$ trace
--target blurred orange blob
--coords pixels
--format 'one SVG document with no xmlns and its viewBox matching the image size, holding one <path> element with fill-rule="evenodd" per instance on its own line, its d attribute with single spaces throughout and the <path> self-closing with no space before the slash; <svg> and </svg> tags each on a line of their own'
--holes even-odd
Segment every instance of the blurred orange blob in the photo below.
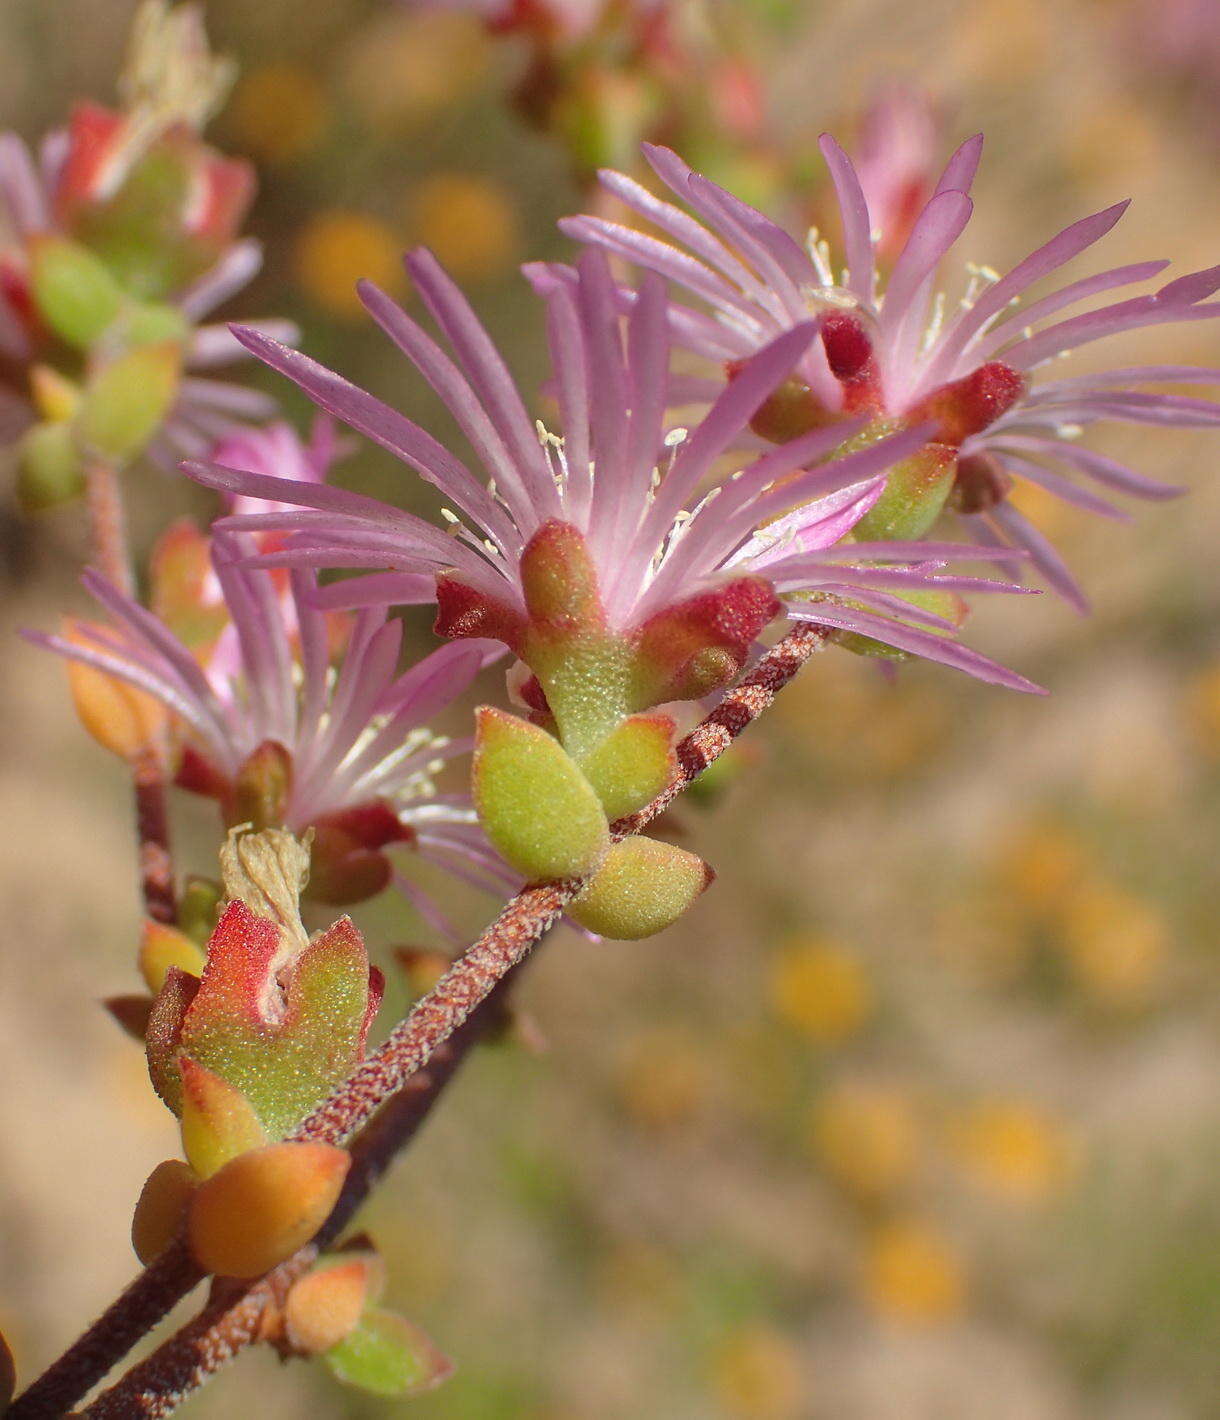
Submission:
<svg viewBox="0 0 1220 1420">
<path fill-rule="evenodd" d="M 1187 689 L 1186 704 L 1188 720 L 1195 739 L 1205 754 L 1211 759 L 1220 760 L 1220 663 L 1202 670 Z"/>
<path fill-rule="evenodd" d="M 961 1160 L 980 1183 L 1015 1201 L 1031 1203 L 1043 1200 L 1059 1190 L 1068 1179 L 1070 1147 L 1061 1127 L 1042 1111 L 1025 1101 L 996 1099 L 978 1103 L 952 1126 L 954 1142 Z"/>
<path fill-rule="evenodd" d="M 272 62 L 250 70 L 240 82 L 231 101 L 229 120 L 242 147 L 249 155 L 273 164 L 290 162 L 310 152 L 322 138 L 330 117 L 326 90 L 317 77 L 301 66 L 285 62 Z"/>
<path fill-rule="evenodd" d="M 425 178 L 410 193 L 407 204 L 407 221 L 413 240 L 429 247 L 457 279 L 484 280 L 502 273 L 515 257 L 519 240 L 518 216 L 505 186 L 489 178 L 472 174 L 440 173 Z"/>
<path fill-rule="evenodd" d="M 1041 912 L 1053 910 L 1069 896 L 1092 868 L 1091 856 L 1082 841 L 1064 825 L 1048 817 L 1038 816 L 1021 823 L 1002 846 L 996 862 L 996 872 L 1000 886 L 1016 899 L 1015 907 Z"/>
<path fill-rule="evenodd" d="M 792 1420 L 805 1412 L 805 1397 L 799 1353 L 791 1341 L 773 1328 L 759 1323 L 751 1323 L 738 1328 L 725 1337 L 715 1353 L 712 1369 L 712 1387 L 719 1403 L 731 1415 L 748 1420 Z"/>
<path fill-rule="evenodd" d="M 154 748 L 168 723 L 169 715 L 161 703 L 142 691 L 102 671 L 74 661 L 68 661 L 67 668 L 70 690 L 79 719 L 88 733 L 107 750 L 130 762 Z M 64 632 L 66 639 L 77 644 L 86 644 L 72 622 L 67 622 Z"/>
<path fill-rule="evenodd" d="M 1169 944 L 1168 925 L 1149 903 L 1122 888 L 1100 881 L 1082 887 L 1066 905 L 1063 917 L 1063 941 L 1072 975 L 1079 986 L 1097 1005 L 1116 1010 L 1138 1009 L 1149 1004 L 1162 971 Z"/>
<path fill-rule="evenodd" d="M 1015 483 L 1007 500 L 1031 521 L 1047 536 L 1058 545 L 1065 542 L 1070 546 L 1073 538 L 1083 525 L 1075 509 L 1045 489 L 1023 478 Z"/>
<path fill-rule="evenodd" d="M 392 292 L 404 283 L 401 259 L 403 244 L 387 224 L 366 213 L 337 209 L 320 212 L 305 223 L 296 240 L 295 265 L 298 282 L 306 294 L 328 313 L 347 319 L 360 318 L 364 313 L 355 290 L 356 282 L 364 277 Z"/>
<path fill-rule="evenodd" d="M 399 11 L 359 27 L 343 61 L 342 82 L 345 96 L 369 126 L 385 133 L 421 121 L 478 87 L 488 68 L 488 47 L 481 25 L 472 16 L 434 12 L 409 14 Z"/>
<path fill-rule="evenodd" d="M 677 1127 L 695 1114 L 710 1092 L 708 1063 L 693 1042 L 680 1032 L 657 1030 L 641 1033 L 629 1042 L 620 1077 L 621 1099 L 633 1121 L 648 1128 L 664 1129 Z"/>
<path fill-rule="evenodd" d="M 839 945 L 822 939 L 797 937 L 782 948 L 771 965 L 769 989 L 772 1008 L 780 1018 L 820 1044 L 835 1046 L 854 1036 L 871 1014 L 874 1006 L 872 987 L 858 959 Z"/>
<path fill-rule="evenodd" d="M 868 1201 L 891 1196 L 911 1181 L 919 1162 L 918 1124 L 909 1100 L 902 1092 L 883 1086 L 859 1083 L 833 1087 L 816 1102 L 811 1119 L 810 1143 L 817 1160 L 835 1182 L 847 1192 Z"/>
<path fill-rule="evenodd" d="M 933 1224 L 917 1218 L 896 1219 L 877 1230 L 869 1240 L 864 1261 L 863 1282 L 867 1301 L 880 1316 L 906 1324 L 931 1325 L 948 1321 L 960 1312 L 964 1299 L 965 1281 L 960 1259 L 950 1243 Z"/>
</svg>

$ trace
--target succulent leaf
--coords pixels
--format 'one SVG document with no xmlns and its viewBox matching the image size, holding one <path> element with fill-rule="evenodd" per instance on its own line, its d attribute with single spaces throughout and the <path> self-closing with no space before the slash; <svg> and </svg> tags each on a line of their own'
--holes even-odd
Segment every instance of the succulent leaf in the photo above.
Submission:
<svg viewBox="0 0 1220 1420">
<path fill-rule="evenodd" d="M 138 966 L 149 992 L 155 996 L 160 990 L 172 965 L 195 976 L 201 976 L 205 961 L 204 953 L 196 943 L 182 931 L 149 918 L 144 921 L 138 957 Z"/>
<path fill-rule="evenodd" d="M 608 818 L 613 819 L 635 811 L 661 793 L 673 776 L 676 765 L 673 749 L 674 721 L 669 716 L 654 714 L 630 716 L 582 760 L 582 769 L 597 793 Z"/>
<path fill-rule="evenodd" d="M 178 1050 L 225 1079 L 250 1101 L 270 1138 L 283 1138 L 360 1059 L 370 1020 L 380 998 L 380 973 L 371 973 L 362 937 L 347 917 L 304 945 L 280 971 L 283 934 L 279 925 L 238 901 L 230 903 L 213 934 L 199 991 L 181 1026 Z"/>
<path fill-rule="evenodd" d="M 541 728 L 499 710 L 483 707 L 476 713 L 476 739 L 473 763 L 473 795 L 485 832 L 501 855 L 529 880 L 543 880 L 580 876 L 594 870 L 609 843 L 607 820 L 592 785 L 556 739 Z"/>
<path fill-rule="evenodd" d="M 666 843 L 634 835 L 613 844 L 595 875 L 568 909 L 571 916 L 584 927 L 603 936 L 619 940 L 638 940 L 657 933 L 677 920 L 712 881 L 712 870 L 697 856 Z"/>
<path fill-rule="evenodd" d="M 188 1203 L 199 1181 L 188 1165 L 180 1160 L 172 1159 L 158 1164 L 146 1180 L 137 1203 L 132 1224 L 132 1242 L 135 1253 L 142 1264 L 148 1266 L 171 1242 L 184 1222 Z"/>
<path fill-rule="evenodd" d="M 267 1144 L 269 1139 L 250 1101 L 227 1081 L 186 1056 L 180 1056 L 178 1066 L 182 1087 L 181 1131 L 186 1158 L 195 1174 L 202 1179 L 210 1177 L 234 1157 Z"/>
<path fill-rule="evenodd" d="M 171 966 L 150 1010 L 145 1036 L 149 1073 L 156 1093 L 177 1116 L 181 1113 L 181 1083 L 177 1064 L 184 1019 L 200 988 L 200 980 L 177 966 Z"/>
<path fill-rule="evenodd" d="M 345 1339 L 358 1324 L 371 1296 L 376 1268 L 380 1266 L 380 1260 L 341 1254 L 327 1257 L 292 1287 L 284 1304 L 285 1339 L 293 1352 L 306 1355 L 318 1355 L 331 1349 Z"/>
<path fill-rule="evenodd" d="M 92 374 L 82 398 L 78 427 L 83 447 L 105 458 L 124 462 L 141 452 L 150 441 L 168 413 L 178 391 L 183 347 L 173 341 L 136 347 L 112 359 Z"/>
<path fill-rule="evenodd" d="M 940 443 L 930 443 L 916 454 L 896 464 L 889 472 L 884 492 L 870 510 L 859 520 L 854 529 L 855 536 L 865 541 L 919 539 L 929 530 L 940 514 L 953 486 L 956 463 L 956 450 Z"/>
<path fill-rule="evenodd" d="M 104 262 L 84 246 L 58 235 L 45 235 L 32 244 L 31 279 L 33 297 L 40 316 L 55 333 L 70 344 L 83 349 L 94 343 L 117 318 L 123 302 L 122 289 Z"/>
<path fill-rule="evenodd" d="M 350 1156 L 343 1150 L 323 1143 L 290 1142 L 273 1144 L 238 1155 L 200 1185 L 190 1200 L 187 1228 L 192 1252 L 199 1265 L 209 1273 L 243 1278 L 260 1276 L 293 1254 L 314 1236 L 336 1203 L 350 1164 Z"/>
<path fill-rule="evenodd" d="M 353 1332 L 326 1353 L 325 1360 L 332 1373 L 341 1381 L 385 1398 L 410 1398 L 434 1389 L 452 1374 L 452 1364 L 421 1329 L 402 1317 L 379 1309 L 369 1308 Z"/>
</svg>

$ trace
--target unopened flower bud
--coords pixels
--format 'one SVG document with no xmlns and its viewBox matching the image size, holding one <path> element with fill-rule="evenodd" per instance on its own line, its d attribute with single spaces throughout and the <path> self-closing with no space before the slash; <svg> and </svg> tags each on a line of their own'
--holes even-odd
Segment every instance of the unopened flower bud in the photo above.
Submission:
<svg viewBox="0 0 1220 1420">
<path fill-rule="evenodd" d="M 83 663 L 70 661 L 68 665 L 69 684 L 77 714 L 88 733 L 105 748 L 131 762 L 157 742 L 168 716 L 162 705 L 150 696 L 118 679 Z M 65 638 L 70 641 L 83 639 L 72 622 L 65 627 Z"/>
</svg>

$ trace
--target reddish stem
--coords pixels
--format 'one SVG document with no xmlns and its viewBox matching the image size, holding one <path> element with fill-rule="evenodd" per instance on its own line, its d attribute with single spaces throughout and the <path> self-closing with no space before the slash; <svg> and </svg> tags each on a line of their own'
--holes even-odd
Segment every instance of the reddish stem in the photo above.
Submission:
<svg viewBox="0 0 1220 1420">
<path fill-rule="evenodd" d="M 110 461 L 95 458 L 88 461 L 86 468 L 86 491 L 94 566 L 118 589 L 130 597 L 134 592 L 134 579 L 127 539 L 126 520 L 119 471 Z"/>
<path fill-rule="evenodd" d="M 133 777 L 141 889 L 147 916 L 160 923 L 173 924 L 178 920 L 173 861 L 170 842 L 165 768 L 167 747 L 157 742 L 139 756 L 133 766 Z"/>
</svg>

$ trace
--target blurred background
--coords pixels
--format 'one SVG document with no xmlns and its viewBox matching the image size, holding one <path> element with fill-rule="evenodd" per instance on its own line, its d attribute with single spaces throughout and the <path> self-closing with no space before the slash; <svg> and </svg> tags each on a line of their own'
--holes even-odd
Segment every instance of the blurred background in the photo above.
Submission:
<svg viewBox="0 0 1220 1420">
<path fill-rule="evenodd" d="M 528 971 L 520 998 L 547 1049 L 483 1048 L 365 1215 L 390 1262 L 390 1302 L 425 1326 L 458 1366 L 452 1381 L 410 1406 L 419 1420 L 1187 1420 L 1214 1416 L 1220 1387 L 1220 938 L 1216 928 L 1220 729 L 1217 445 L 1203 433 L 1135 429 L 1120 436 L 1128 462 L 1193 490 L 1187 501 L 1141 508 L 1133 525 L 1104 524 L 1043 498 L 1035 510 L 1096 598 L 1088 621 L 1051 599 L 978 608 L 970 641 L 1052 689 L 1046 700 L 1007 695 L 935 667 L 907 667 L 893 682 L 842 650 L 820 656 L 740 749 L 737 774 L 672 824 L 718 868 L 718 884 L 675 930 L 645 943 L 594 945 L 558 932 Z M 261 187 L 251 222 L 269 257 L 238 313 L 293 315 L 310 352 L 442 432 L 437 406 L 361 315 L 351 285 L 364 274 L 406 297 L 399 251 L 426 241 L 464 284 L 528 390 L 539 379 L 542 328 L 516 264 L 568 253 L 553 221 L 588 201 L 569 159 L 506 103 L 528 63 L 524 46 L 455 11 L 421 13 L 390 0 L 207 0 L 210 36 L 242 69 L 212 141 L 258 163 Z M 75 580 L 85 551 L 80 509 L 24 518 L 3 465 L 0 861 L 0 1322 L 29 1378 L 134 1274 L 128 1222 L 143 1177 L 178 1148 L 176 1123 L 149 1090 L 142 1054 L 93 1001 L 131 988 L 138 921 L 126 774 L 79 730 L 58 664 L 13 635 L 86 605 Z M 879 83 L 898 76 L 934 96 L 948 146 L 982 128 L 988 141 L 962 257 L 1002 270 L 1070 220 L 1128 194 L 1135 206 L 1107 243 L 1108 264 L 1166 255 L 1180 272 L 1215 262 L 1220 219 L 1220 16 L 1211 1 L 1067 0 L 740 2 L 728 6 L 736 39 L 763 75 L 768 139 L 712 143 L 700 157 L 781 217 L 814 205 L 791 176 L 821 177 L 808 155 L 823 127 L 847 134 Z M 85 95 L 109 102 L 133 6 L 126 0 L 6 0 L 0 11 L 0 125 L 34 139 Z M 310 1368 L 251 1353 L 187 1406 L 195 1417 L 372 1417 L 386 1410 Z M 1217 363 L 1217 332 L 1204 322 L 1100 348 L 1097 363 Z M 214 511 L 203 491 L 150 469 L 130 482 L 137 541 L 144 550 L 171 515 Z M 388 948 L 435 941 L 407 905 L 386 896 L 357 915 L 391 981 L 386 1023 L 407 999 Z M 339 472 L 346 485 L 427 509 L 405 470 L 365 446 Z M 208 806 L 186 805 L 177 824 L 185 866 L 208 872 L 216 828 Z M 493 905 L 437 888 L 473 931 Z"/>
</svg>

